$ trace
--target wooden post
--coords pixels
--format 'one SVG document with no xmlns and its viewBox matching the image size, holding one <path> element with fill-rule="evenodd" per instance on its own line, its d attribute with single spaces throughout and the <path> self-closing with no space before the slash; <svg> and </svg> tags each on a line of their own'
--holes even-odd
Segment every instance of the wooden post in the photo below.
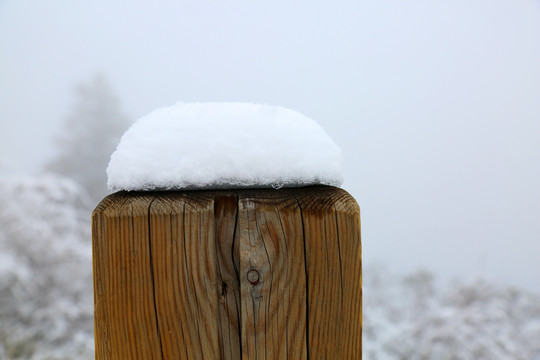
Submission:
<svg viewBox="0 0 540 360">
<path fill-rule="evenodd" d="M 362 307 L 360 226 L 358 205 L 352 197 L 342 189 L 324 186 L 301 188 L 221 191 L 147 192 L 120 192 L 106 197 L 93 212 L 93 250 L 96 359 L 144 359 L 361 359 Z"/>
</svg>

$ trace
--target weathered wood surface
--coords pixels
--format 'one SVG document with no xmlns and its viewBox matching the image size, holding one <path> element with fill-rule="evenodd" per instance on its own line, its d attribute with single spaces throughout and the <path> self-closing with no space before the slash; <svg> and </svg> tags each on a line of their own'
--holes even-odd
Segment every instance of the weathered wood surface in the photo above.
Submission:
<svg viewBox="0 0 540 360">
<path fill-rule="evenodd" d="M 277 190 L 196 191 L 174 192 L 116 193 L 105 198 L 95 210 L 93 216 L 93 247 L 96 359 L 361 359 L 362 305 L 360 224 L 358 206 L 349 194 L 338 188 L 320 186 Z"/>
</svg>

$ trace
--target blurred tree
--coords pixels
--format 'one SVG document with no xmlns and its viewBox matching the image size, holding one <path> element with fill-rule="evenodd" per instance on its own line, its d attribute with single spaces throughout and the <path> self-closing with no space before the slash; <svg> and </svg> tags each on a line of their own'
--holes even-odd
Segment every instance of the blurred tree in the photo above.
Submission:
<svg viewBox="0 0 540 360">
<path fill-rule="evenodd" d="M 94 202 L 98 201 L 107 193 L 106 182 L 106 168 L 111 154 L 114 150 L 122 134 L 129 124 L 127 118 L 121 111 L 118 99 L 113 92 L 107 78 L 102 75 L 96 75 L 90 82 L 79 84 L 75 89 L 75 99 L 69 114 L 66 118 L 63 133 L 57 138 L 58 154 L 46 167 L 47 170 L 70 177 L 84 187 Z"/>
</svg>

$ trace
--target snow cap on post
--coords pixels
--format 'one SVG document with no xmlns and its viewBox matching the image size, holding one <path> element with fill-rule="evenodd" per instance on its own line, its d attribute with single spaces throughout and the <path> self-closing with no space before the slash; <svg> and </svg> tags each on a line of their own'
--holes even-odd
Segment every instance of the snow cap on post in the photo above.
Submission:
<svg viewBox="0 0 540 360">
<path fill-rule="evenodd" d="M 107 170 L 108 186 L 111 191 L 130 190 L 218 189 L 252 187 L 294 187 L 318 184 L 340 186 L 343 180 L 343 160 L 341 150 L 316 122 L 297 112 L 284 107 L 245 103 L 178 103 L 172 106 L 161 108 L 138 120 L 124 135 L 112 156 Z"/>
</svg>

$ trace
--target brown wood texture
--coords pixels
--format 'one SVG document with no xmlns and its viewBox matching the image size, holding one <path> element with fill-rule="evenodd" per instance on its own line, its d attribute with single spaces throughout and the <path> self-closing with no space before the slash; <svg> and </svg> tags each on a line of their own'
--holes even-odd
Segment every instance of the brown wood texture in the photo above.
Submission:
<svg viewBox="0 0 540 360">
<path fill-rule="evenodd" d="M 251 190 L 118 193 L 106 197 L 93 212 L 93 250 L 96 359 L 361 359 L 362 307 L 360 227 L 359 209 L 354 199 L 342 189 L 324 186 L 284 189 L 255 189 Z"/>
</svg>

